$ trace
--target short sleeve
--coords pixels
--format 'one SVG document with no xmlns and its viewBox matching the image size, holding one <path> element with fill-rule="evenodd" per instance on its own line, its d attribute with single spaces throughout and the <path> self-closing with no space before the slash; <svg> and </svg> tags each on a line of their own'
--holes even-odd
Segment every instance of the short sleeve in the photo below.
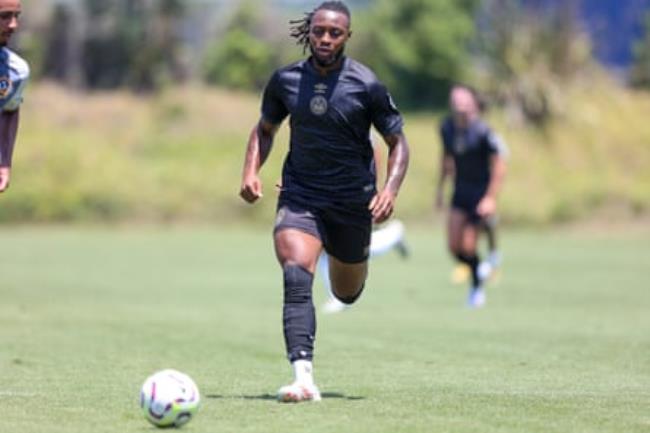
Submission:
<svg viewBox="0 0 650 433">
<path fill-rule="evenodd" d="M 276 71 L 268 82 L 263 94 L 261 110 L 263 119 L 273 124 L 279 124 L 286 118 L 289 113 L 280 95 L 280 91 L 281 89 L 279 72 Z"/>
<path fill-rule="evenodd" d="M 509 150 L 504 140 L 500 136 L 493 132 L 494 131 L 488 130 L 485 139 L 488 149 L 491 154 L 496 154 L 506 159 L 509 155 Z"/>
<path fill-rule="evenodd" d="M 403 120 L 392 98 L 384 85 L 378 82 L 373 82 L 369 88 L 371 104 L 371 120 L 376 129 L 384 136 L 397 134 L 402 132 Z"/>
<path fill-rule="evenodd" d="M 17 111 L 23 100 L 23 93 L 29 78 L 30 72 L 29 66 L 27 62 L 16 54 L 6 48 L 3 52 L 3 64 L 0 81 L 0 105 L 3 111 Z"/>
</svg>

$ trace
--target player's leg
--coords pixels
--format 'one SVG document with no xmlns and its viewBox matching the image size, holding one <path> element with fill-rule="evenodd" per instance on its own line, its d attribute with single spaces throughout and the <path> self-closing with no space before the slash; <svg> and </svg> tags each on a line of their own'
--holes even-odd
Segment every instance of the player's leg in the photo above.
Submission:
<svg viewBox="0 0 650 433">
<path fill-rule="evenodd" d="M 317 267 L 327 294 L 328 298 L 322 307 L 322 311 L 327 314 L 331 314 L 341 312 L 347 309 L 349 306 L 338 300 L 332 292 L 332 287 L 330 278 L 329 257 L 324 251 L 319 258 Z"/>
<path fill-rule="evenodd" d="M 498 223 L 498 219 L 497 215 L 492 215 L 484 219 L 483 226 L 486 234 L 488 246 L 488 252 L 487 261 L 493 270 L 499 267 L 501 263 L 501 258 L 498 247 L 497 227 Z"/>
<path fill-rule="evenodd" d="M 324 220 L 323 229 L 326 234 L 325 248 L 328 254 L 329 268 L 329 275 L 332 287 L 332 294 L 341 302 L 347 305 L 355 303 L 360 297 L 364 287 L 368 272 L 368 259 L 369 255 L 372 223 L 370 214 L 365 206 L 360 206 L 341 209 L 331 209 Z"/>
<path fill-rule="evenodd" d="M 316 218 L 312 212 L 294 203 L 287 204 L 281 197 L 274 233 L 274 243 L 277 258 L 283 272 L 284 297 L 283 316 L 284 335 L 288 359 L 293 367 L 295 378 L 292 384 L 282 387 L 278 392 L 278 397 L 281 401 L 294 402 L 309 400 L 320 400 L 320 394 L 314 383 L 312 362 L 316 327 L 316 320 L 312 296 L 313 277 L 317 261 L 323 247 Z"/>
<path fill-rule="evenodd" d="M 409 251 L 405 241 L 405 231 L 404 224 L 398 220 L 393 220 L 382 227 L 372 231 L 370 245 L 370 257 L 378 256 L 386 253 L 393 249 L 397 250 L 401 257 L 408 258 Z M 328 294 L 328 299 L 322 308 L 323 312 L 331 314 L 343 311 L 347 309 L 349 305 L 342 302 L 332 293 L 332 287 L 329 272 L 329 259 L 327 254 L 323 253 L 319 259 L 318 265 L 318 269 Z"/>
<path fill-rule="evenodd" d="M 472 280 L 469 296 L 469 301 L 470 306 L 481 306 L 484 302 L 484 294 L 482 286 L 482 280 L 479 273 L 479 267 L 480 261 L 477 250 L 478 228 L 477 222 L 473 221 L 470 214 L 460 209 L 452 208 L 449 218 L 448 229 L 448 246 L 451 253 L 459 262 L 463 263 L 469 267 Z"/>
<path fill-rule="evenodd" d="M 345 263 L 332 256 L 329 257 L 330 267 L 330 277 L 332 284 L 332 292 L 339 301 L 346 305 L 350 305 L 356 302 L 361 295 L 364 287 L 368 272 L 368 265 L 367 261 L 359 263 Z"/>
</svg>

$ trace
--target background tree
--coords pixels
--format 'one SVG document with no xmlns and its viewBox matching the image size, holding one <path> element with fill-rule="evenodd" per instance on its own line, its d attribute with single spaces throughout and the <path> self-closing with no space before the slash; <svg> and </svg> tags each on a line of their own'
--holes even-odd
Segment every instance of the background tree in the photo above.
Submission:
<svg viewBox="0 0 650 433">
<path fill-rule="evenodd" d="M 478 22 L 479 30 L 475 43 L 476 73 L 474 80 L 495 101 L 506 106 L 515 117 L 522 121 L 543 125 L 554 115 L 562 111 L 562 87 L 581 74 L 592 65 L 591 45 L 588 38 L 577 26 L 577 2 L 572 0 L 538 9 L 530 9 L 517 0 L 487 0 L 479 16 Z"/>
<path fill-rule="evenodd" d="M 360 39 L 355 47 L 359 58 L 369 64 L 388 86 L 401 105 L 410 108 L 429 108 L 445 104 L 449 86 L 452 82 L 463 79 L 467 76 L 466 71 L 470 61 L 468 46 L 474 35 L 474 14 L 477 2 L 472 0 L 449 1 L 427 0 L 381 0 L 363 23 L 362 28 L 354 37 Z"/>
<path fill-rule="evenodd" d="M 224 35 L 215 41 L 206 51 L 203 72 L 203 76 L 208 83 L 239 89 L 250 90 L 260 90 L 265 84 L 268 76 L 279 61 L 278 57 L 272 43 L 265 38 L 263 32 L 264 27 L 263 16 L 258 5 L 250 1 L 244 3 L 236 10 L 227 27 Z"/>
<path fill-rule="evenodd" d="M 630 74 L 630 80 L 632 85 L 636 87 L 650 89 L 650 12 L 645 17 L 645 29 L 643 38 L 636 43 L 634 47 L 634 62 Z"/>
</svg>

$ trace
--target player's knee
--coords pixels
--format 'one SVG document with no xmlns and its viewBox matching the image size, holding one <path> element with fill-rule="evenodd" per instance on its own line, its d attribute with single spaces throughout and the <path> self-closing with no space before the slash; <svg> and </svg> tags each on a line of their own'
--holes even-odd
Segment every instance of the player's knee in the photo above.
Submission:
<svg viewBox="0 0 650 433">
<path fill-rule="evenodd" d="M 351 305 L 355 303 L 360 297 L 363 291 L 365 286 L 365 281 L 353 294 L 349 295 L 341 295 L 334 290 L 333 289 L 333 294 L 337 300 L 347 305 Z"/>
<path fill-rule="evenodd" d="M 311 301 L 312 295 L 313 274 L 304 268 L 296 264 L 286 264 L 283 266 L 284 286 L 284 298 L 285 304 L 306 303 Z"/>
</svg>

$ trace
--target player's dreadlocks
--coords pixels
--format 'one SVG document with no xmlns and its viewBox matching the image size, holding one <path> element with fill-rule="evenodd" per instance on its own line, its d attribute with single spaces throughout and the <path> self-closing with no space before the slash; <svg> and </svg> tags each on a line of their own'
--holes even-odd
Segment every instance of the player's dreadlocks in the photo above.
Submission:
<svg viewBox="0 0 650 433">
<path fill-rule="evenodd" d="M 303 18 L 296 20 L 290 20 L 291 27 L 290 28 L 290 36 L 296 39 L 296 45 L 303 45 L 303 54 L 309 48 L 309 33 L 312 19 L 315 13 L 321 10 L 326 10 L 340 12 L 346 15 L 349 22 L 351 18 L 350 12 L 347 6 L 341 1 L 326 1 L 317 6 L 313 11 L 305 13 Z"/>
</svg>

